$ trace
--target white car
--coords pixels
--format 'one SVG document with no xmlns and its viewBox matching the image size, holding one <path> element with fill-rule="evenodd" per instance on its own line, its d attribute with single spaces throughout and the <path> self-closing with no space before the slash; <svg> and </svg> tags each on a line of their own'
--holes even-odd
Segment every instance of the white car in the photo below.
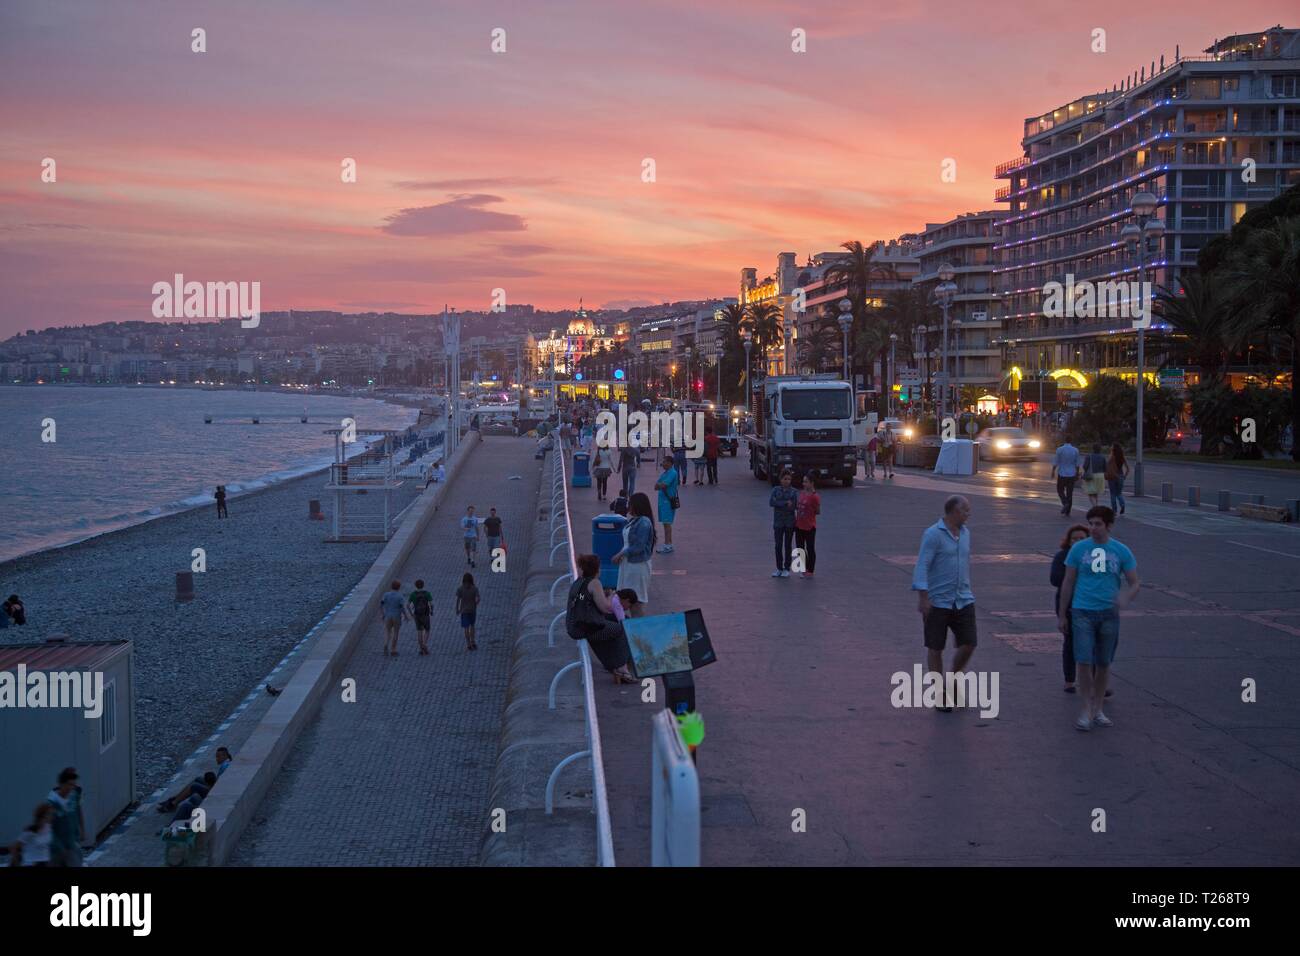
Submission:
<svg viewBox="0 0 1300 956">
<path fill-rule="evenodd" d="M 891 425 L 893 433 L 899 438 L 904 439 L 910 439 L 915 437 L 915 429 L 910 425 L 897 418 L 886 418 L 879 421 L 877 427 L 877 433 L 883 433 L 886 425 Z"/>
<path fill-rule="evenodd" d="M 1043 447 L 1041 441 L 1032 437 L 1020 427 L 991 427 L 979 432 L 975 440 L 980 447 L 980 457 L 987 460 L 1010 459 L 1035 459 Z"/>
</svg>

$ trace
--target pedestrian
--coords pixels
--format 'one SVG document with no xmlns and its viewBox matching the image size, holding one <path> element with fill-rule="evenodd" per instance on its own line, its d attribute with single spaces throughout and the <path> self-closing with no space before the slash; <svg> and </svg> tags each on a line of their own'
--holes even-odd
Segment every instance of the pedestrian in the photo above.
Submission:
<svg viewBox="0 0 1300 956">
<path fill-rule="evenodd" d="M 893 471 L 896 442 L 896 436 L 892 429 L 892 423 L 886 423 L 884 431 L 880 436 L 880 445 L 885 478 L 889 479 L 894 477 Z"/>
<path fill-rule="evenodd" d="M 1099 497 L 1105 487 L 1105 472 L 1108 458 L 1102 453 L 1102 444 L 1094 443 L 1092 447 L 1092 452 L 1084 456 L 1083 469 L 1084 481 L 1083 486 L 1091 507 L 1096 507 L 1099 503 Z"/>
<path fill-rule="evenodd" d="M 648 601 L 652 568 L 651 560 L 656 538 L 653 515 L 648 496 L 643 493 L 634 493 L 629 500 L 628 511 L 629 519 L 623 526 L 623 548 L 611 558 L 619 568 L 617 587 L 620 591 L 630 588 L 636 592 L 640 613 L 633 612 L 633 616 L 641 616 Z"/>
<path fill-rule="evenodd" d="M 606 500 L 608 492 L 608 479 L 613 470 L 611 466 L 611 453 L 608 447 L 598 445 L 595 449 L 592 461 L 592 473 L 595 479 L 597 497 L 598 501 Z"/>
<path fill-rule="evenodd" d="M 419 578 L 415 582 L 415 590 L 407 597 L 416 629 L 420 655 L 429 655 L 428 643 L 431 629 L 431 616 L 433 600 L 433 595 L 425 589 L 425 582 Z"/>
<path fill-rule="evenodd" d="M 460 520 L 463 536 L 463 542 L 467 563 L 471 568 L 476 567 L 475 561 L 478 541 L 481 533 L 479 520 L 475 516 L 475 506 L 469 505 L 466 513 Z"/>
<path fill-rule="evenodd" d="M 615 683 L 638 683 L 627 668 L 629 656 L 625 633 L 599 580 L 600 558 L 593 554 L 577 555 L 575 560 L 581 576 L 571 585 L 566 608 L 566 631 L 572 639 L 587 639 L 589 647 L 606 671 L 612 675 Z"/>
<path fill-rule="evenodd" d="M 482 524 L 486 537 L 486 541 L 490 559 L 494 559 L 498 548 L 507 548 L 503 532 L 503 521 L 497 514 L 497 510 L 492 506 L 488 517 L 482 520 Z"/>
<path fill-rule="evenodd" d="M 445 482 L 446 478 L 445 469 L 441 460 L 440 460 L 431 467 L 425 487 L 427 488 L 431 483 L 440 483 Z"/>
<path fill-rule="evenodd" d="M 664 529 L 664 543 L 657 552 L 663 554 L 673 553 L 672 530 L 676 510 L 680 507 L 679 488 L 680 474 L 671 456 L 665 455 L 662 460 L 663 471 L 654 487 L 658 492 L 658 518 Z"/>
<path fill-rule="evenodd" d="M 226 501 L 227 497 L 227 493 L 224 485 L 220 486 L 216 486 L 214 497 L 216 501 L 217 513 L 218 518 L 228 517 Z"/>
<path fill-rule="evenodd" d="M 679 485 L 686 481 L 686 473 L 687 465 L 686 450 L 684 445 L 678 445 L 672 452 L 672 459 L 674 467 L 678 474 L 678 481 Z"/>
<path fill-rule="evenodd" d="M 706 470 L 706 460 L 703 454 L 693 460 L 694 468 L 694 479 L 693 484 L 701 486 L 705 484 Z"/>
<path fill-rule="evenodd" d="M 815 542 L 817 530 L 817 517 L 820 513 L 820 496 L 816 490 L 815 480 L 811 472 L 805 472 L 802 481 L 802 489 L 798 495 L 796 507 L 795 530 L 795 546 L 803 551 L 805 568 L 800 577 L 809 578 L 814 576 L 816 560 Z"/>
<path fill-rule="evenodd" d="M 67 767 L 59 774 L 55 788 L 50 791 L 47 800 L 54 808 L 50 849 L 50 865 L 58 867 L 79 867 L 83 866 L 82 842 L 85 836 L 85 828 L 83 810 L 83 792 L 79 784 L 79 775 L 75 768 Z"/>
<path fill-rule="evenodd" d="M 704 447 L 704 457 L 706 468 L 708 485 L 718 485 L 718 461 L 720 454 L 721 440 L 711 426 L 705 428 Z"/>
<path fill-rule="evenodd" d="M 612 513 L 626 517 L 629 512 L 629 499 L 624 491 L 620 490 L 619 495 L 611 502 L 610 507 Z"/>
<path fill-rule="evenodd" d="M 880 440 L 878 434 L 873 433 L 866 444 L 864 459 L 866 478 L 874 479 L 875 473 L 876 460 L 879 450 Z"/>
<path fill-rule="evenodd" d="M 463 629 L 467 644 L 467 650 L 473 651 L 477 649 L 475 633 L 477 608 L 480 600 L 480 595 L 472 575 L 466 571 L 462 578 L 462 583 L 456 592 L 456 611 L 460 617 L 460 624 Z"/>
<path fill-rule="evenodd" d="M 1116 516 L 1109 507 L 1096 506 L 1086 513 L 1091 537 L 1074 543 L 1066 557 L 1066 573 L 1062 584 L 1058 629 L 1072 634 L 1078 681 L 1083 710 L 1075 722 L 1076 729 L 1089 732 L 1094 726 L 1109 727 L 1114 723 L 1102 711 L 1110 667 L 1116 653 L 1120 628 L 1120 611 L 1135 598 L 1140 588 L 1135 559 L 1130 549 L 1109 534 Z"/>
<path fill-rule="evenodd" d="M 923 533 L 911 589 L 918 591 L 918 609 L 922 617 L 928 671 L 944 676 L 945 700 L 939 711 L 952 712 L 954 701 L 947 697 L 947 680 L 943 667 L 943 655 L 949 630 L 953 634 L 955 645 L 952 673 L 960 674 L 968 664 L 977 644 L 976 610 L 970 575 L 971 535 L 966 525 L 971 512 L 970 502 L 964 496 L 954 495 L 945 500 L 943 517 Z"/>
<path fill-rule="evenodd" d="M 773 510 L 774 549 L 776 569 L 771 576 L 775 578 L 788 578 L 789 574 L 797 508 L 798 493 L 792 486 L 793 474 L 788 470 L 781 472 L 779 484 L 772 489 L 769 499 L 769 505 Z"/>
<path fill-rule="evenodd" d="M 1058 621 L 1060 617 L 1060 594 L 1066 571 L 1065 561 L 1069 550 L 1074 544 L 1090 535 L 1089 526 L 1076 524 L 1069 528 L 1059 545 L 1059 549 L 1052 562 L 1050 573 L 1050 580 L 1055 589 L 1055 611 Z M 1064 633 L 1062 660 L 1065 693 L 1075 693 L 1076 667 L 1071 632 L 1068 627 Z"/>
<path fill-rule="evenodd" d="M 35 809 L 32 821 L 21 832 L 18 839 L 11 847 L 11 866 L 49 867 L 50 863 L 53 834 L 53 823 L 56 813 L 55 805 L 47 801 L 40 804 Z"/>
<path fill-rule="evenodd" d="M 630 499 L 635 492 L 636 476 L 640 459 L 640 453 L 636 443 L 632 442 L 628 446 L 621 448 L 617 470 L 622 476 L 622 490 L 625 496 Z"/>
<path fill-rule="evenodd" d="M 1064 440 L 1057 449 L 1054 456 L 1051 472 L 1052 477 L 1056 480 L 1057 493 L 1062 505 L 1061 514 L 1069 516 L 1072 510 L 1074 486 L 1077 479 L 1081 453 L 1068 440 Z"/>
<path fill-rule="evenodd" d="M 1110 496 L 1112 510 L 1121 515 L 1125 513 L 1126 509 L 1123 492 L 1129 469 L 1122 446 L 1116 442 L 1112 447 L 1104 473 Z"/>
<path fill-rule="evenodd" d="M 384 656 L 398 656 L 397 643 L 401 625 L 408 615 L 405 609 L 405 603 L 400 592 L 401 584 L 399 580 L 392 580 L 390 589 L 380 598 L 380 613 L 384 628 Z"/>
</svg>

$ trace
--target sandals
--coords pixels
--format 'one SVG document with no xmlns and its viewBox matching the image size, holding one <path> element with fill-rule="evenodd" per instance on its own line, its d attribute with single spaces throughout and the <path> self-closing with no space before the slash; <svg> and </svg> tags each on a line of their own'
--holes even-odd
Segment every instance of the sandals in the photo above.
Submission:
<svg viewBox="0 0 1300 956">
<path fill-rule="evenodd" d="M 636 678 L 627 673 L 621 673 L 617 671 L 610 671 L 616 685 L 629 684 L 635 684 L 639 683 Z"/>
</svg>

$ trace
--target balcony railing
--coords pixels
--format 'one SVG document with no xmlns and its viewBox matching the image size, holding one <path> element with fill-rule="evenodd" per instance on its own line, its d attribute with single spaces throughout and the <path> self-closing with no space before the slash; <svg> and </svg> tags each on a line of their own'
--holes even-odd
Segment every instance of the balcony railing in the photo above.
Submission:
<svg viewBox="0 0 1300 956">
<path fill-rule="evenodd" d="M 1021 156 L 1015 159 L 1004 162 L 995 167 L 995 178 L 1000 177 L 1011 171 L 1019 168 L 1028 164 L 1030 160 L 1027 156 Z"/>
</svg>

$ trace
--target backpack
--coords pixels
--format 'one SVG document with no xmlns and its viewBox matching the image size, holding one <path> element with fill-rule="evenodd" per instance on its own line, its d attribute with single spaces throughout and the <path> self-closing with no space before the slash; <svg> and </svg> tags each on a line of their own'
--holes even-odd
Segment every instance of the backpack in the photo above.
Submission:
<svg viewBox="0 0 1300 956">
<path fill-rule="evenodd" d="M 424 616 L 430 615 L 431 611 L 431 602 L 430 595 L 422 591 L 412 595 L 411 600 L 412 607 L 417 615 Z"/>
</svg>

